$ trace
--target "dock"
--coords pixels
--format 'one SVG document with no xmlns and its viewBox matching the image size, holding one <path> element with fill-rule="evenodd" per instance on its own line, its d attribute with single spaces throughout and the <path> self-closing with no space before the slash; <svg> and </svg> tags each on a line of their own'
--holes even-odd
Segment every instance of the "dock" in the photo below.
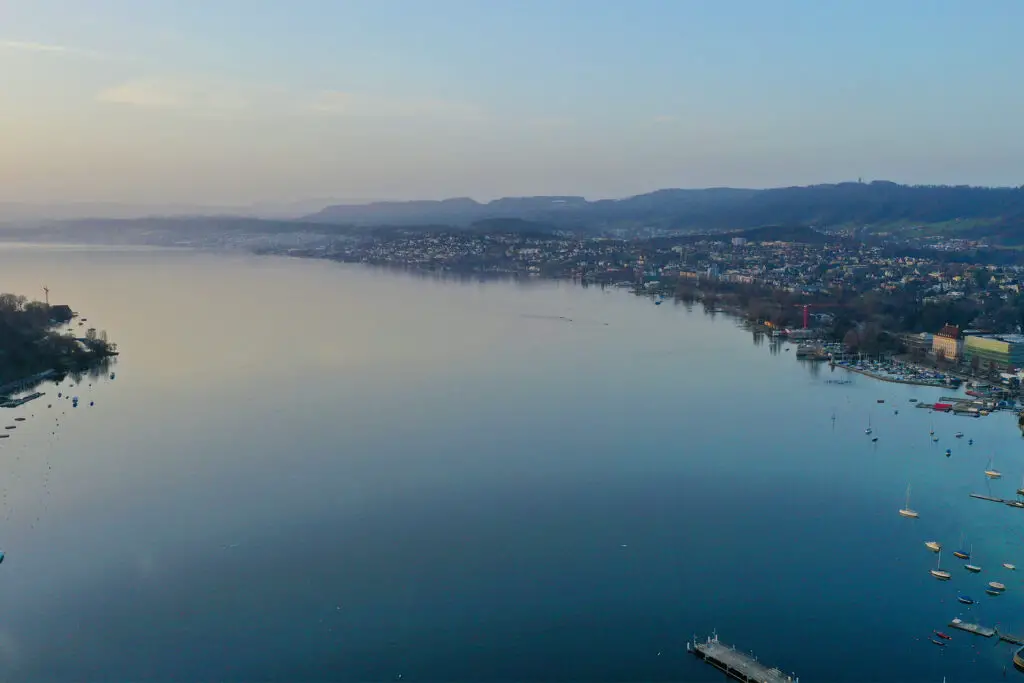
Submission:
<svg viewBox="0 0 1024 683">
<path fill-rule="evenodd" d="M 948 625 L 951 628 L 957 629 L 986 638 L 990 638 L 994 636 L 998 636 L 999 640 L 1005 642 L 1016 645 L 1024 645 L 1024 636 L 1000 632 L 997 628 L 986 627 L 975 623 L 965 622 L 958 618 L 954 618 Z"/>
<path fill-rule="evenodd" d="M 729 678 L 746 683 L 799 683 L 799 678 L 785 674 L 779 669 L 762 664 L 753 656 L 721 643 L 716 634 L 701 642 L 694 638 L 693 642 L 686 645 L 688 651 L 725 674 Z"/>
<path fill-rule="evenodd" d="M 996 634 L 996 630 L 992 628 L 983 626 L 975 623 L 965 622 L 958 618 L 954 618 L 947 626 L 971 633 L 982 637 L 989 638 Z"/>
<path fill-rule="evenodd" d="M 13 408 L 18 407 L 38 398 L 46 394 L 42 392 L 34 392 L 34 393 L 15 399 L 0 399 L 0 407 L 7 408 Z"/>
<path fill-rule="evenodd" d="M 1006 499 L 999 498 L 976 493 L 969 493 L 970 497 L 978 499 L 992 502 L 1003 503 L 1007 502 Z"/>
<path fill-rule="evenodd" d="M 970 493 L 970 497 L 991 502 L 1001 503 L 1002 504 L 1019 509 L 1024 507 L 1024 501 L 1010 499 L 1006 499 L 984 495 L 985 494 Z"/>
</svg>

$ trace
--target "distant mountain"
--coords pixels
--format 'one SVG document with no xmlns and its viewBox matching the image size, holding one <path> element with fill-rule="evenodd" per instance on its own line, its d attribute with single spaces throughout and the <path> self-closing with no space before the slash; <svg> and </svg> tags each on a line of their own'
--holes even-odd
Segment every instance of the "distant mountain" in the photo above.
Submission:
<svg viewBox="0 0 1024 683">
<path fill-rule="evenodd" d="M 480 203 L 470 198 L 457 198 L 435 201 L 377 202 L 366 204 L 346 204 L 329 206 L 314 214 L 307 216 L 302 220 L 320 223 L 338 223 L 358 225 L 395 225 L 436 223 L 463 226 L 482 220 L 498 218 L 538 219 L 586 209 L 591 204 L 581 197 L 521 197 L 497 199 L 487 203 Z"/>
<path fill-rule="evenodd" d="M 693 189 L 667 189 L 619 200 L 588 201 L 580 197 L 541 197 L 505 198 L 483 203 L 466 198 L 437 201 L 382 202 L 359 205 L 333 205 L 303 219 L 311 222 L 361 225 L 438 223 L 465 226 L 485 219 L 514 218 L 552 224 L 560 227 L 593 230 L 648 227 L 678 231 L 737 230 L 771 225 L 868 226 L 934 224 L 960 220 L 1001 226 L 1011 231 L 1024 230 L 1024 189 L 959 186 L 911 186 L 882 181 L 867 183 L 845 183 L 759 190 L 727 188 Z"/>
</svg>

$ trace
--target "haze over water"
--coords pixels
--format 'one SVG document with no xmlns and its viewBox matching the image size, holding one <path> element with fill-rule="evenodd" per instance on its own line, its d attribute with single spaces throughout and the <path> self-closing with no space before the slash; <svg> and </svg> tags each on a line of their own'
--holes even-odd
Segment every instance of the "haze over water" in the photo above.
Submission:
<svg viewBox="0 0 1024 683">
<path fill-rule="evenodd" d="M 29 417 L 0 448 L 4 486 L 0 578 L 0 674 L 6 680 L 232 680 L 303 681 L 720 680 L 717 672 L 685 654 L 684 640 L 717 629 L 722 639 L 808 681 L 999 681 L 1012 649 L 945 628 L 957 613 L 1024 633 L 1024 585 L 1000 563 L 1024 564 L 1021 511 L 967 498 L 972 490 L 1010 498 L 1022 479 L 1021 438 L 1011 413 L 973 420 L 915 410 L 908 398 L 930 401 L 949 392 L 856 379 L 851 386 L 826 385 L 828 366 L 797 363 L 792 352 L 756 340 L 728 317 L 575 285 L 445 282 L 328 263 L 166 250 L 2 246 L 3 290 L 66 302 L 120 345 L 116 379 L 78 385 L 76 410 L 48 395 L 0 418 Z M 951 554 L 965 532 L 983 574 L 969 576 Z M 936 558 L 922 544 L 940 539 L 948 584 L 928 576 Z M 908 482 L 919 521 L 898 517 Z M 926 641 L 933 628 L 953 633 L 944 651 Z M 994 579 L 1008 584 L 1005 596 L 986 598 L 983 585 Z M 989 483 L 982 474 L 991 454 L 1005 478 Z M 981 601 L 971 612 L 954 601 L 958 591 Z M 863 434 L 870 415 L 878 444 Z"/>
</svg>

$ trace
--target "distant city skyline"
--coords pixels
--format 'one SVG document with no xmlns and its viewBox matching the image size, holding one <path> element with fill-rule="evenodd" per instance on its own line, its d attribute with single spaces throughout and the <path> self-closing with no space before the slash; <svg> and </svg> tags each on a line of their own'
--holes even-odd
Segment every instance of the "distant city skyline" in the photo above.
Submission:
<svg viewBox="0 0 1024 683">
<path fill-rule="evenodd" d="M 876 179 L 915 184 L 1021 185 L 1024 181 L 1024 142 L 1018 132 L 1024 97 L 1013 85 L 1024 64 L 1015 33 L 1024 18 L 1024 5 L 1011 0 L 910 2 L 813 3 L 807 0 L 691 2 L 680 0 L 576 0 L 487 3 L 470 0 L 302 0 L 286 4 L 267 0 L 93 0 L 9 0 L 0 6 L 0 203 L 52 204 L 108 202 L 141 205 L 248 206 L 355 197 L 365 201 L 578 194 L 589 199 L 624 197 L 668 187 L 772 187 Z"/>
</svg>

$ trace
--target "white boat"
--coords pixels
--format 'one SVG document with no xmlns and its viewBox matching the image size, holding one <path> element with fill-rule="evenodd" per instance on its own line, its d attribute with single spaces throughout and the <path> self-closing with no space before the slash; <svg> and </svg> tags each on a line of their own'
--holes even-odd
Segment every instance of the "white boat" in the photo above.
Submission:
<svg viewBox="0 0 1024 683">
<path fill-rule="evenodd" d="M 871 419 L 869 414 L 868 422 L 868 426 L 865 430 L 865 434 L 867 435 L 871 435 L 873 431 L 871 425 Z"/>
<path fill-rule="evenodd" d="M 911 509 L 909 504 L 910 496 L 910 485 L 908 484 L 906 495 L 906 503 L 905 507 L 899 510 L 899 514 L 904 517 L 911 518 L 918 518 L 919 516 L 918 512 Z"/>
<path fill-rule="evenodd" d="M 941 543 L 934 541 L 925 542 L 925 546 L 930 550 L 937 553 L 941 551 Z"/>
<path fill-rule="evenodd" d="M 941 560 L 941 552 L 940 552 L 936 568 L 932 570 L 930 570 L 930 574 L 935 578 L 943 581 L 951 579 L 951 575 L 949 571 L 941 570 L 940 566 Z"/>
<path fill-rule="evenodd" d="M 990 459 L 989 466 L 985 471 L 986 476 L 991 479 L 997 479 L 1002 477 L 1002 473 L 994 468 L 993 461 L 995 459 Z"/>
<path fill-rule="evenodd" d="M 970 563 L 964 565 L 965 569 L 973 573 L 979 573 L 982 569 L 981 567 Z M 972 544 L 969 551 L 969 557 L 973 557 L 973 544 Z"/>
<path fill-rule="evenodd" d="M 1014 571 L 1016 570 L 1016 566 L 1014 564 L 1010 563 L 1003 563 L 1003 567 L 1009 570 Z"/>
<path fill-rule="evenodd" d="M 1005 591 L 1006 588 L 1005 585 L 999 582 L 993 581 L 994 582 L 989 582 L 988 586 L 995 591 Z"/>
</svg>

